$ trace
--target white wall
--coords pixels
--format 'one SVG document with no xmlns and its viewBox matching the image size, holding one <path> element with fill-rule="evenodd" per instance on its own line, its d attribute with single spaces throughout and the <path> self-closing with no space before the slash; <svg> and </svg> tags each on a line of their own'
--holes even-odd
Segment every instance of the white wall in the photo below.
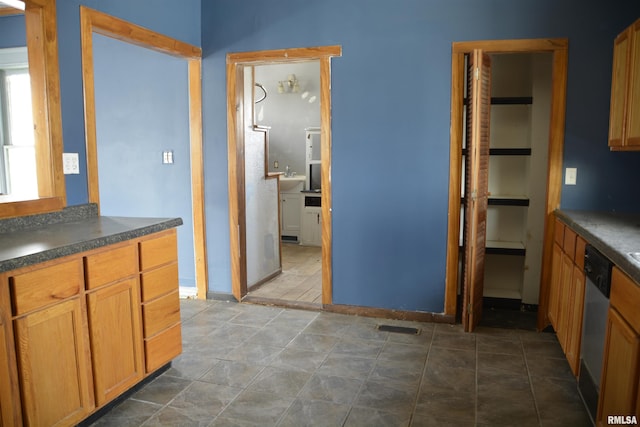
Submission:
<svg viewBox="0 0 640 427">
<path fill-rule="evenodd" d="M 320 70 L 319 61 L 312 61 L 293 64 L 284 64 L 268 65 L 255 67 L 255 81 L 262 84 L 269 94 L 265 100 L 255 105 L 255 124 L 270 127 L 269 167 L 271 172 L 283 172 L 288 164 L 293 172 L 300 174 L 305 174 L 305 127 L 320 127 L 320 105 L 319 92 Z M 278 82 L 286 80 L 290 74 L 294 74 L 299 81 L 300 89 L 299 93 L 278 93 Z M 256 97 L 261 96 L 261 91 L 256 87 Z M 274 161 L 279 162 L 279 169 L 274 169 Z"/>
<path fill-rule="evenodd" d="M 245 109 L 245 197 L 247 284 L 251 287 L 279 271 L 281 266 L 279 245 L 280 235 L 278 213 L 278 179 L 265 179 L 264 159 L 265 155 L 264 132 L 253 131 L 251 125 L 251 109 Z M 252 81 L 251 70 L 248 66 L 245 70 L 245 105 L 251 105 L 251 89 Z"/>
</svg>

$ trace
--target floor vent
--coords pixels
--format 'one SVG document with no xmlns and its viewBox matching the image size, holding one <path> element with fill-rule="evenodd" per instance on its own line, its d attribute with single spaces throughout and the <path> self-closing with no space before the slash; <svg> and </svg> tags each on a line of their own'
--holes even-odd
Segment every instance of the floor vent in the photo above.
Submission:
<svg viewBox="0 0 640 427">
<path fill-rule="evenodd" d="M 417 335 L 420 333 L 420 329 L 415 328 L 398 326 L 386 325 L 378 325 L 378 330 L 386 332 L 400 333 L 405 334 L 413 335 Z"/>
</svg>

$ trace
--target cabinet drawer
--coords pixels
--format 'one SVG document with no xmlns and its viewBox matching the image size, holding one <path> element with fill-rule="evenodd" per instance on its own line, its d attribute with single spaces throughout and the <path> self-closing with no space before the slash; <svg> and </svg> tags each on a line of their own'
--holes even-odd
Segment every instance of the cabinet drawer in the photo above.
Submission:
<svg viewBox="0 0 640 427">
<path fill-rule="evenodd" d="M 610 304 L 617 309 L 622 316 L 633 328 L 638 333 L 640 333 L 640 311 L 637 310 L 637 301 L 640 301 L 640 286 L 619 269 L 614 266 L 612 272 L 610 300 Z"/>
<path fill-rule="evenodd" d="M 556 218 L 555 220 L 554 227 L 554 241 L 562 248 L 564 241 L 565 224 Z"/>
<path fill-rule="evenodd" d="M 137 260 L 136 247 L 132 243 L 125 246 L 111 249 L 90 255 L 85 258 L 85 265 L 87 281 L 86 285 L 87 289 L 94 289 L 102 286 L 136 274 L 137 272 Z"/>
<path fill-rule="evenodd" d="M 181 353 L 182 351 L 181 324 L 179 323 L 148 340 L 145 340 L 146 368 L 147 373 L 151 372 L 162 366 Z"/>
<path fill-rule="evenodd" d="M 145 338 L 152 336 L 180 321 L 180 310 L 179 293 L 176 289 L 176 291 L 150 302 L 143 305 L 143 312 L 144 334 Z"/>
<path fill-rule="evenodd" d="M 178 273 L 178 267 L 177 263 L 173 263 L 154 270 L 142 273 L 141 277 L 142 297 L 142 301 L 146 302 L 175 290 L 179 288 Z"/>
<path fill-rule="evenodd" d="M 80 259 L 76 259 L 20 274 L 10 277 L 10 283 L 14 315 L 20 315 L 55 303 L 78 294 L 83 284 L 83 274 L 82 263 Z"/>
<path fill-rule="evenodd" d="M 141 241 L 140 244 L 140 266 L 141 270 L 145 270 L 177 260 L 177 236 L 175 230 L 171 230 L 171 232 L 160 237 Z"/>
</svg>

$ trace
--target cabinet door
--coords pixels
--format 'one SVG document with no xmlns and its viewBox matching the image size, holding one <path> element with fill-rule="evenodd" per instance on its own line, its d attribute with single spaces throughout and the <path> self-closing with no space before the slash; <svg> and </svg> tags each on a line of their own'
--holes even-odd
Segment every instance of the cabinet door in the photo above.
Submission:
<svg viewBox="0 0 640 427">
<path fill-rule="evenodd" d="M 570 302 L 568 314 L 569 318 L 566 354 L 570 367 L 574 375 L 578 375 L 579 368 L 583 313 L 585 289 L 585 275 L 581 268 L 576 264 L 573 269 L 573 274 L 571 284 Z"/>
<path fill-rule="evenodd" d="M 600 389 L 600 399 L 598 413 L 599 425 L 606 425 L 607 415 L 635 415 L 638 381 L 638 360 L 640 348 L 640 338 L 636 333 L 614 308 L 610 308 L 608 314 L 602 377 Z"/>
<path fill-rule="evenodd" d="M 549 320 L 556 331 L 558 330 L 559 325 L 558 321 L 559 317 L 558 315 L 560 295 L 559 296 L 562 270 L 562 262 L 563 254 L 560 246 L 555 242 L 553 246 L 552 259 L 551 279 L 549 292 L 548 315 Z"/>
<path fill-rule="evenodd" d="M 283 235 L 294 236 L 298 236 L 300 232 L 301 214 L 301 194 L 294 194 L 282 193 L 281 214 L 282 215 L 281 222 L 281 232 Z"/>
<path fill-rule="evenodd" d="M 144 374 L 142 344 L 140 298 L 137 279 L 132 278 L 100 289 L 87 295 L 89 320 L 89 329 L 92 346 L 92 354 L 97 405 L 100 406 L 114 398 L 141 380 Z"/>
<path fill-rule="evenodd" d="M 301 235 L 301 244 L 313 246 L 321 246 L 321 213 L 320 209 L 304 209 L 303 214 L 303 225 Z"/>
<path fill-rule="evenodd" d="M 631 26 L 631 46 L 629 58 L 629 71 L 626 106 L 626 145 L 635 149 L 640 149 L 640 19 Z"/>
<path fill-rule="evenodd" d="M 572 259 L 569 255 L 563 253 L 561 264 L 560 290 L 559 292 L 558 327 L 556 331 L 558 339 L 566 355 L 568 347 L 568 340 L 569 322 L 571 309 L 571 292 L 574 266 Z"/>
<path fill-rule="evenodd" d="M 76 297 L 22 317 L 15 320 L 16 344 L 18 356 L 24 420 L 26 425 L 40 426 L 72 425 L 86 416 L 94 407 L 87 328 L 84 322 L 83 309 L 80 298 Z"/>
<path fill-rule="evenodd" d="M 624 144 L 624 128 L 625 100 L 627 76 L 629 60 L 628 55 L 629 51 L 630 35 L 630 31 L 625 31 L 615 39 L 614 46 L 612 82 L 610 109 L 609 138 L 609 146 L 614 149 L 621 148 Z"/>
</svg>

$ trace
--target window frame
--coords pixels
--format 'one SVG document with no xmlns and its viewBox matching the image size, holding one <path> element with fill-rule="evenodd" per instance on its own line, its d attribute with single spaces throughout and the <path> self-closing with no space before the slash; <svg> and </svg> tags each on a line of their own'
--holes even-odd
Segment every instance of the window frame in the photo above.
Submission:
<svg viewBox="0 0 640 427">
<path fill-rule="evenodd" d="M 23 216 L 60 210 L 66 206 L 66 194 L 62 162 L 62 154 L 63 150 L 60 99 L 59 70 L 57 37 L 56 8 L 55 0 L 24 0 L 25 4 L 24 12 L 30 77 L 31 82 L 35 144 L 36 150 L 36 167 L 38 175 L 38 198 L 30 200 L 0 203 L 0 218 Z"/>
</svg>

